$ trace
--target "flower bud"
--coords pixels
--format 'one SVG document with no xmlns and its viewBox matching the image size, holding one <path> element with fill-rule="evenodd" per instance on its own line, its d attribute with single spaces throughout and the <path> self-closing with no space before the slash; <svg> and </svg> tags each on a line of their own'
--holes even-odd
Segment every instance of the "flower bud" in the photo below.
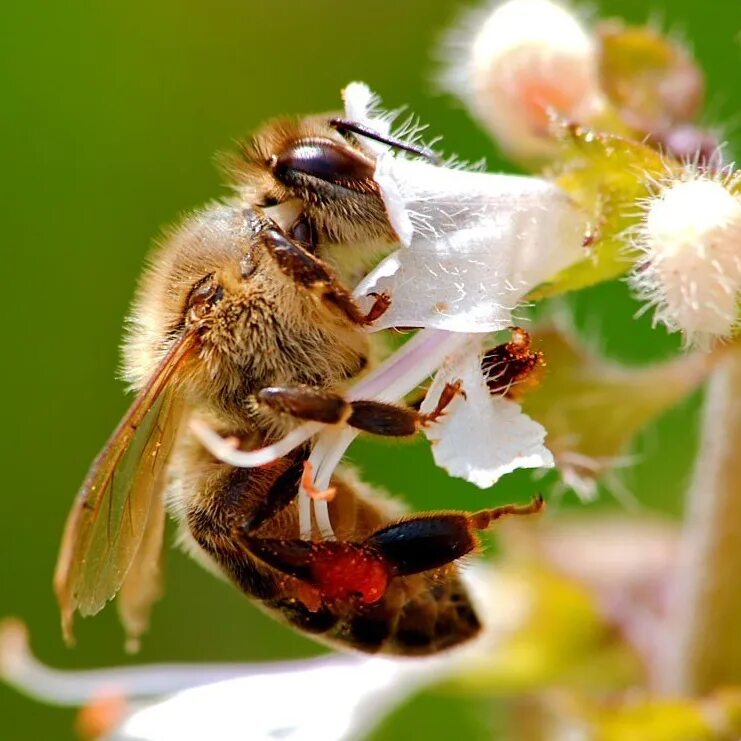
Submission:
<svg viewBox="0 0 741 741">
<path fill-rule="evenodd" d="M 550 131 L 550 114 L 554 113 L 568 119 L 582 122 L 592 119 L 605 105 L 599 82 L 597 43 L 577 18 L 563 6 L 550 0 L 509 0 L 495 6 L 487 17 L 471 18 L 475 23 L 474 33 L 461 33 L 452 39 L 450 57 L 452 62 L 443 84 L 463 98 L 474 114 L 495 136 L 504 150 L 515 158 L 528 160 L 547 157 L 555 146 Z"/>
<path fill-rule="evenodd" d="M 654 322 L 663 324 L 671 331 L 682 331 L 688 344 L 707 348 L 714 340 L 729 337 L 737 324 L 741 286 L 741 196 L 732 192 L 732 181 L 728 178 L 714 178 L 688 167 L 681 176 L 665 182 L 645 204 L 645 214 L 634 236 L 634 246 L 639 252 L 639 258 L 630 280 L 639 297 L 655 308 Z"/>
</svg>

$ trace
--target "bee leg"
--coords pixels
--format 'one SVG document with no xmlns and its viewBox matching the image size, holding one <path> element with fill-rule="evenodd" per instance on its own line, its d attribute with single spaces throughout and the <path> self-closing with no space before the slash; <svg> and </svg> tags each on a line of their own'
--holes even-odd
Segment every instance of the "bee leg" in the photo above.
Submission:
<svg viewBox="0 0 741 741">
<path fill-rule="evenodd" d="M 352 412 L 350 404 L 339 394 L 309 386 L 299 386 L 295 387 L 270 387 L 260 390 L 256 395 L 259 402 L 275 411 L 287 414 L 302 420 L 320 422 L 326 424 L 336 424 L 345 422 Z"/>
<path fill-rule="evenodd" d="M 368 312 L 365 314 L 363 324 L 371 324 L 383 315 L 388 310 L 391 305 L 391 296 L 386 292 L 372 292 L 366 295 L 374 298 L 374 302 Z"/>
<path fill-rule="evenodd" d="M 257 397 L 260 402 L 277 411 L 291 415 L 299 419 L 330 424 L 346 424 L 371 433 L 388 436 L 407 436 L 415 434 L 418 429 L 420 415 L 417 411 L 406 407 L 374 401 L 349 401 L 339 394 L 311 387 L 269 387 L 258 392 Z"/>
<path fill-rule="evenodd" d="M 372 434 L 396 437 L 410 436 L 418 432 L 422 428 L 432 424 L 444 415 L 446 409 L 456 396 L 460 395 L 465 396 L 461 380 L 446 384 L 439 398 L 435 408 L 430 412 L 424 413 L 412 407 L 393 404 L 376 401 L 360 400 L 349 402 L 352 411 L 345 421 L 348 425 Z"/>
<path fill-rule="evenodd" d="M 232 535 L 234 530 L 254 531 L 270 520 L 297 497 L 305 462 L 310 452 L 307 445 L 300 449 L 265 466 L 257 468 L 238 468 L 224 465 L 216 472 L 189 505 L 186 513 L 189 530 L 199 545 L 227 567 L 239 562 L 238 553 L 244 553 L 241 545 Z"/>
<path fill-rule="evenodd" d="M 393 574 L 389 565 L 383 557 L 364 545 L 350 542 L 267 539 L 244 534 L 243 541 L 250 552 L 270 566 L 301 581 L 317 590 L 323 600 L 347 602 L 357 601 L 363 604 L 371 604 L 383 598 Z"/>
<path fill-rule="evenodd" d="M 477 550 L 479 543 L 477 531 L 487 529 L 494 521 L 506 516 L 519 516 L 535 514 L 544 508 L 544 499 L 539 495 L 526 505 L 511 504 L 470 514 L 453 512 L 411 517 L 384 527 L 371 535 L 364 544 L 367 548 L 383 557 L 394 576 L 405 576 L 441 567 Z"/>
<path fill-rule="evenodd" d="M 330 424 L 346 424 L 357 429 L 377 435 L 396 437 L 410 436 L 440 418 L 456 395 L 464 394 L 460 380 L 446 385 L 434 410 L 428 413 L 422 413 L 415 408 L 372 400 L 349 401 L 339 394 L 308 386 L 290 387 L 269 387 L 258 392 L 257 397 L 260 402 L 279 412 L 289 414 L 299 419 Z"/>
<path fill-rule="evenodd" d="M 391 303 L 388 294 L 374 294 L 375 300 L 369 312 L 365 313 L 356 302 L 351 293 L 342 285 L 329 266 L 298 243 L 289 239 L 276 229 L 270 229 L 265 232 L 264 242 L 281 271 L 301 286 L 315 294 L 321 299 L 337 307 L 352 322 L 359 325 L 365 325 L 374 321 L 386 311 Z"/>
<path fill-rule="evenodd" d="M 363 542 L 332 541 L 310 541 L 294 539 L 260 538 L 244 531 L 242 541 L 250 552 L 267 564 L 314 587 L 324 599 L 345 601 L 356 600 L 363 604 L 371 604 L 381 599 L 393 577 L 411 575 L 445 566 L 476 550 L 479 545 L 477 531 L 488 528 L 494 521 L 505 516 L 522 516 L 539 512 L 545 505 L 541 496 L 526 505 L 508 505 L 471 514 L 453 512 L 419 516 L 405 519 L 379 529 Z"/>
</svg>

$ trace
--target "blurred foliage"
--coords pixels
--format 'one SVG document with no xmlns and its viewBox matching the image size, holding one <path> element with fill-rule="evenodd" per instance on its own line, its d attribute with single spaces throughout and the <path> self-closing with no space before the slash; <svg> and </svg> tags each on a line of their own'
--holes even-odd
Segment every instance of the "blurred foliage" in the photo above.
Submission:
<svg viewBox="0 0 741 741">
<path fill-rule="evenodd" d="M 627 26 L 618 19 L 599 24 L 597 31 L 600 42 L 600 70 L 601 84 L 612 103 L 619 110 L 620 118 L 633 127 L 648 133 L 664 131 L 674 124 L 692 121 L 698 114 L 704 101 L 704 82 L 702 72 L 691 55 L 680 42 L 662 33 L 661 29 L 644 26 Z"/>
<path fill-rule="evenodd" d="M 546 365 L 541 382 L 532 389 L 524 388 L 521 400 L 525 412 L 548 430 L 548 447 L 553 452 L 563 478 L 587 498 L 596 487 L 596 480 L 628 453 L 630 443 L 641 430 L 692 392 L 702 383 L 725 351 L 725 346 L 710 354 L 692 353 L 661 362 L 633 368 L 605 360 L 575 339 L 566 327 L 536 325 L 533 331 L 538 350 L 543 353 Z"/>
<path fill-rule="evenodd" d="M 595 741 L 735 741 L 741 732 L 741 693 L 737 690 L 719 693 L 703 700 L 653 700 L 637 698 L 624 704 L 595 703 L 589 704 L 572 696 L 557 698 L 560 702 L 550 704 L 551 717 L 546 713 L 550 727 L 564 733 L 580 733 Z"/>
<path fill-rule="evenodd" d="M 638 223 L 641 216 L 640 203 L 650 195 L 650 185 L 670 173 L 671 160 L 645 145 L 616 135 L 599 133 L 574 125 L 565 125 L 560 133 L 562 145 L 557 165 L 552 168 L 552 173 L 558 182 L 591 217 L 587 258 L 566 269 L 535 291 L 530 297 L 536 299 L 583 288 L 621 276 L 631 267 L 631 255 L 625 236 L 630 228 Z"/>
<path fill-rule="evenodd" d="M 179 214 L 221 194 L 212 154 L 274 114 L 336 109 L 340 90 L 350 79 L 364 79 L 393 107 L 406 103 L 445 138 L 445 147 L 465 159 L 487 158 L 491 169 L 506 167 L 491 143 L 450 100 L 431 95 L 432 55 L 440 34 L 458 14 L 464 4 L 439 0 L 355 4 L 329 0 L 272 2 L 268 0 L 171 0 L 69 3 L 34 1 L 4 4 L 0 12 L 0 56 L 4 110 L 1 121 L 3 232 L 6 284 L 3 381 L 6 392 L 2 438 L 5 501 L 0 519 L 2 582 L 0 615 L 16 614 L 27 620 L 40 656 L 56 665 L 89 666 L 128 662 L 113 610 L 80 625 L 78 649 L 63 648 L 50 581 L 61 529 L 72 498 L 91 460 L 128 403 L 115 380 L 121 327 L 141 264 L 153 237 Z M 169 554 L 167 590 L 137 661 L 272 659 L 317 653 L 321 648 L 271 621 L 237 593 L 173 550 Z M 658 0 L 647 7 L 643 0 L 605 0 L 594 3 L 596 12 L 642 22 L 649 11 L 662 13 L 690 39 L 707 75 L 712 122 L 723 123 L 736 113 L 738 7 L 733 3 L 703 4 L 690 0 Z M 423 510 L 449 506 L 477 508 L 492 500 L 527 499 L 536 487 L 526 472 L 511 476 L 486 495 L 434 468 L 424 443 L 400 446 L 364 441 L 350 451 L 369 477 Z M 694 443 L 696 399 L 671 411 L 638 437 L 639 463 L 626 474 L 626 481 L 644 507 L 677 512 Z M 637 308 L 621 284 L 599 286 L 568 298 L 579 329 L 615 359 L 638 363 L 667 356 L 676 349 L 676 340 L 631 317 Z M 384 724 L 374 738 L 396 740 L 425 727 L 429 738 L 447 738 L 462 728 L 467 739 L 489 738 L 501 724 L 496 709 L 469 699 L 445 701 L 420 697 Z M 72 712 L 38 706 L 0 685 L 2 731 L 15 741 L 40 738 L 72 739 Z M 609 498 L 595 506 L 615 507 Z"/>
<path fill-rule="evenodd" d="M 520 594 L 524 603 L 522 624 L 510 635 L 506 635 L 490 656 L 482 655 L 474 658 L 455 682 L 457 689 L 512 697 L 554 686 L 565 686 L 599 693 L 623 688 L 642 677 L 642 669 L 636 656 L 625 644 L 615 626 L 604 620 L 592 594 L 585 585 L 548 568 L 508 564 L 496 576 L 503 582 L 502 593 Z"/>
</svg>

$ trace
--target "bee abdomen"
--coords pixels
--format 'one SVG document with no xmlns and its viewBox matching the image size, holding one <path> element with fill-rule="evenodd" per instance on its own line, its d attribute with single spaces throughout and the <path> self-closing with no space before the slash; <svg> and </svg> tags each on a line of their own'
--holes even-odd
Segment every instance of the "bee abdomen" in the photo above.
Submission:
<svg viewBox="0 0 741 741">
<path fill-rule="evenodd" d="M 395 579 L 383 600 L 359 609 L 345 621 L 340 621 L 328 636 L 362 652 L 414 656 L 429 655 L 461 644 L 475 637 L 481 631 L 481 624 L 466 589 L 453 569 L 448 568 L 418 576 Z"/>
</svg>

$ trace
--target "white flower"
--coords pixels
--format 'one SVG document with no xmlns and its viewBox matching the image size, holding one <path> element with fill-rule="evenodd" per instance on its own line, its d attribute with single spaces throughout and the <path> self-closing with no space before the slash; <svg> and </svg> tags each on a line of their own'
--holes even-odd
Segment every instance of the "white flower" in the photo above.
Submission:
<svg viewBox="0 0 741 741">
<path fill-rule="evenodd" d="M 481 488 L 489 488 L 502 476 L 518 468 L 545 468 L 554 466 L 553 456 L 544 445 L 546 430 L 522 412 L 519 404 L 502 396 L 492 396 L 481 371 L 481 339 L 475 336 L 463 351 L 448 358 L 436 376 L 421 407 L 421 412 L 431 412 L 446 383 L 460 381 L 467 396 L 457 395 L 440 420 L 424 429 L 425 434 L 432 444 L 432 451 L 435 462 L 451 474 L 465 479 Z"/>
<path fill-rule="evenodd" d="M 296 741 L 332 740 L 362 738 L 391 710 L 423 685 L 439 677 L 433 666 L 402 662 L 381 658 L 333 657 L 274 665 L 265 669 L 255 666 L 242 677 L 184 690 L 131 714 L 114 733 L 105 738 L 109 741 L 202 741 L 207 738 L 222 741 L 272 741 L 277 738 Z"/>
<path fill-rule="evenodd" d="M 386 290 L 394 299 L 390 308 L 375 324 L 376 329 L 397 326 L 425 326 L 460 332 L 492 332 L 512 326 L 512 311 L 531 289 L 585 255 L 582 245 L 586 227 L 584 215 L 575 207 L 564 191 L 543 178 L 481 173 L 435 166 L 422 161 L 402 159 L 387 153 L 377 159 L 376 176 L 390 219 L 404 246 L 381 263 L 356 288 L 357 297 Z"/>
<path fill-rule="evenodd" d="M 0 625 L 0 678 L 41 702 L 84 707 L 83 717 L 98 714 L 94 724 L 105 741 L 269 741 L 279 738 L 291 741 L 340 741 L 364 737 L 381 719 L 409 696 L 449 673 L 460 662 L 460 652 L 427 659 L 398 659 L 333 655 L 312 659 L 258 664 L 173 664 L 63 672 L 43 666 L 30 652 L 26 629 L 20 622 L 7 620 Z M 113 713 L 105 711 L 105 701 Z"/>
<path fill-rule="evenodd" d="M 663 324 L 671 331 L 682 331 L 687 344 L 707 348 L 715 340 L 729 337 L 738 323 L 741 294 L 741 196 L 733 192 L 734 182 L 738 185 L 738 175 L 711 176 L 689 165 L 679 177 L 670 178 L 658 185 L 656 194 L 645 202 L 645 214 L 633 237 L 633 244 L 640 256 L 629 279 L 640 298 L 648 302 L 646 308 L 655 307 L 654 322 Z"/>
<path fill-rule="evenodd" d="M 395 116 L 393 112 L 384 111 L 380 106 L 380 99 L 369 88 L 366 84 L 358 82 L 352 82 L 341 92 L 345 108 L 345 114 L 348 119 L 368 126 L 375 131 L 382 135 L 390 134 Z M 372 156 L 377 156 L 388 150 L 389 145 L 366 137 L 360 137 L 361 146 Z"/>
<path fill-rule="evenodd" d="M 605 101 L 599 82 L 597 42 L 566 5 L 548 0 L 509 0 L 496 3 L 485 11 L 472 14 L 464 29 L 451 36 L 448 53 L 448 69 L 444 76 L 443 85 L 460 96 L 483 125 L 491 131 L 505 151 L 518 158 L 528 159 L 549 156 L 555 144 L 549 134 L 550 111 L 574 121 L 588 121 L 603 109 Z"/>
<path fill-rule="evenodd" d="M 384 717 L 415 693 L 446 678 L 466 675 L 470 667 L 484 666 L 496 657 L 499 648 L 531 613 L 531 596 L 518 580 L 489 567 L 469 568 L 462 574 L 485 621 L 484 632 L 467 646 L 424 658 L 394 658 L 331 654 L 313 659 L 251 664 L 180 664 L 129 666 L 77 671 L 51 669 L 31 654 L 26 627 L 14 618 L 0 622 L 0 680 L 39 701 L 60 706 L 82 707 L 81 720 L 104 741 L 272 741 L 283 739 L 290 741 L 343 741 L 365 738 Z"/>
<path fill-rule="evenodd" d="M 354 292 L 361 303 L 371 291 L 385 291 L 391 296 L 391 306 L 370 331 L 397 326 L 410 326 L 423 328 L 394 355 L 348 390 L 347 398 L 397 402 L 441 368 L 425 400 L 422 411 L 433 410 L 447 381 L 461 380 L 463 394 L 453 400 L 443 417 L 423 429 L 432 443 L 436 463 L 484 489 L 494 484 L 499 477 L 519 467 L 553 467 L 553 458 L 544 445 L 545 429 L 524 415 L 516 403 L 488 393 L 480 357 L 487 334 L 513 325 L 512 311 L 531 289 L 582 257 L 586 218 L 559 188 L 544 179 L 470 172 L 409 160 L 382 148 L 373 150 L 377 158 L 375 178 L 402 246 L 368 275 Z M 201 423 L 195 423 L 193 430 L 214 455 L 235 466 L 263 465 L 319 432 L 310 457 L 316 490 L 327 490 L 334 469 L 358 433 L 351 428 L 327 427 L 314 423 L 303 425 L 269 448 L 245 452 L 235 450 Z M 344 91 L 347 116 L 384 135 L 389 132 L 388 117 L 368 107 L 377 102 L 366 86 L 355 82 Z M 312 506 L 321 536 L 334 537 L 326 500 L 311 501 L 303 486 L 298 495 L 301 537 L 312 537 Z"/>
</svg>

